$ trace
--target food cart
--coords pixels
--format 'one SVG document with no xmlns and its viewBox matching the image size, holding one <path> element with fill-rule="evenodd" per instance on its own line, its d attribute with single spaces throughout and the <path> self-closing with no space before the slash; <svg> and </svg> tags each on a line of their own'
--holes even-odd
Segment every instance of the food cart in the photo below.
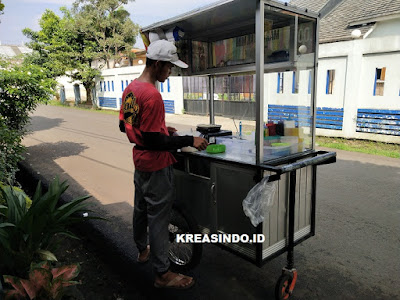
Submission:
<svg viewBox="0 0 400 300">
<path fill-rule="evenodd" d="M 203 133 L 211 142 L 225 145 L 225 152 L 216 154 L 203 151 L 190 153 L 178 152 L 176 156 L 178 162 L 175 166 L 177 199 L 194 218 L 202 234 L 220 233 L 241 234 L 264 234 L 265 240 L 261 243 L 220 243 L 223 247 L 259 266 L 278 255 L 287 252 L 287 263 L 276 285 L 276 299 L 287 299 L 292 293 L 298 273 L 294 267 L 293 247 L 315 234 L 316 194 L 317 165 L 336 162 L 336 152 L 315 151 L 316 98 L 316 83 L 318 48 L 318 15 L 283 3 L 266 0 L 225 0 L 149 26 L 142 29 L 142 36 L 145 40 L 157 37 L 174 39 L 180 58 L 189 64 L 189 69 L 176 69 L 173 75 L 186 76 L 205 76 L 207 80 L 210 133 Z M 222 76 L 234 76 L 238 74 L 255 74 L 254 89 L 256 108 L 254 138 L 243 138 L 241 131 L 231 135 L 215 124 L 214 104 L 215 100 L 215 79 Z M 276 182 L 277 187 L 273 199 L 273 205 L 265 212 L 264 221 L 254 227 L 244 213 L 242 203 L 249 191 L 267 175 L 270 182 Z M 171 251 L 175 264 L 192 267 L 200 254 L 199 244 L 193 244 L 189 255 L 179 257 L 178 247 Z M 282 93 L 287 86 L 293 86 L 292 93 Z M 194 232 L 192 218 L 188 223 Z"/>
</svg>

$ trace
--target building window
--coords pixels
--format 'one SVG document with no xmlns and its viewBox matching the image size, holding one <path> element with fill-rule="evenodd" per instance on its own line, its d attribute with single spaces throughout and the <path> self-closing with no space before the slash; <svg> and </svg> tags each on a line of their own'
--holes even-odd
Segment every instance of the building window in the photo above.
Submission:
<svg viewBox="0 0 400 300">
<path fill-rule="evenodd" d="M 309 71 L 308 87 L 308 94 L 311 94 L 311 79 L 312 81 L 311 71 Z"/>
<path fill-rule="evenodd" d="M 104 92 L 106 92 L 106 82 L 104 80 Z"/>
<path fill-rule="evenodd" d="M 102 81 L 100 81 L 100 92 L 102 92 Z"/>
<path fill-rule="evenodd" d="M 374 91 L 373 95 L 376 96 L 383 96 L 384 90 L 384 83 L 385 79 L 386 67 L 382 67 L 384 68 L 376 68 L 375 79 L 374 87 Z"/>
<path fill-rule="evenodd" d="M 128 80 L 127 79 L 126 82 L 126 88 L 129 84 Z"/>
<path fill-rule="evenodd" d="M 114 81 L 111 81 L 112 90 L 114 93 Z"/>
<path fill-rule="evenodd" d="M 293 75 L 292 88 L 292 92 L 293 94 L 297 94 L 299 89 L 299 77 L 297 72 L 295 71 L 293 71 Z"/>
<path fill-rule="evenodd" d="M 167 91 L 170 92 L 170 80 L 168 77 L 167 82 Z"/>
<path fill-rule="evenodd" d="M 160 86 L 161 92 L 164 92 L 163 82 L 160 82 Z"/>
<path fill-rule="evenodd" d="M 108 91 L 110 91 L 110 81 L 107 81 Z"/>
<path fill-rule="evenodd" d="M 278 74 L 277 87 L 277 93 L 283 93 L 284 81 L 284 74 L 283 72 L 279 72 Z"/>
<path fill-rule="evenodd" d="M 121 85 L 122 93 L 124 90 L 124 83 L 122 79 L 121 81 Z"/>
<path fill-rule="evenodd" d="M 335 70 L 328 70 L 327 73 L 326 90 L 326 94 L 333 94 L 333 90 L 335 77 Z"/>
</svg>

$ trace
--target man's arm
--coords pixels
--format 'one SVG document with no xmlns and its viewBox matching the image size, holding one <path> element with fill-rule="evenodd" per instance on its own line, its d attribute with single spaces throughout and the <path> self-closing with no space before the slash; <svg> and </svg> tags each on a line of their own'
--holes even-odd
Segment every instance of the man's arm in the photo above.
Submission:
<svg viewBox="0 0 400 300">
<path fill-rule="evenodd" d="M 125 124 L 123 120 L 119 120 L 119 128 L 121 132 L 125 133 L 126 132 L 125 129 Z"/>
<path fill-rule="evenodd" d="M 152 150 L 174 150 L 179 149 L 186 146 L 193 146 L 200 150 L 204 150 L 207 147 L 208 143 L 205 139 L 197 137 L 189 136 L 167 136 L 162 134 L 158 132 L 142 132 L 143 139 L 145 148 Z"/>
</svg>

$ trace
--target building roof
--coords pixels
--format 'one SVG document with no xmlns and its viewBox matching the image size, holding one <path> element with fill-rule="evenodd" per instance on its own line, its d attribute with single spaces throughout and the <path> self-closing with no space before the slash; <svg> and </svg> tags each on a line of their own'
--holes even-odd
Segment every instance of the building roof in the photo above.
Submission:
<svg viewBox="0 0 400 300">
<path fill-rule="evenodd" d="M 31 53 L 32 51 L 31 49 L 25 46 L 7 45 L 0 45 L 0 56 L 11 57 L 13 57 L 22 54 Z"/>
<path fill-rule="evenodd" d="M 312 0 L 291 0 L 289 4 L 302 8 L 307 8 L 321 13 L 320 32 L 319 39 L 321 43 L 325 43 L 348 40 L 351 40 L 351 32 L 355 29 L 361 30 L 361 36 L 364 36 L 373 26 L 378 20 L 384 17 L 395 16 L 400 18 L 400 0 Z"/>
</svg>

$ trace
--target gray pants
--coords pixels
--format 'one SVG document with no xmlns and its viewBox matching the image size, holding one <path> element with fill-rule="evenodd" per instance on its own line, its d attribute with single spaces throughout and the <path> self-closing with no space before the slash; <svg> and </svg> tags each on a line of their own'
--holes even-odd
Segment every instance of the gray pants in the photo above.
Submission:
<svg viewBox="0 0 400 300">
<path fill-rule="evenodd" d="M 174 186 L 174 180 L 173 167 L 170 166 L 158 171 L 152 172 L 143 172 L 135 170 L 134 178 L 135 192 L 134 207 L 133 228 L 134 240 L 140 252 L 146 249 L 148 236 L 147 231 L 147 227 L 149 227 L 149 241 L 151 250 L 153 267 L 157 273 L 163 273 L 167 271 L 170 265 L 168 257 L 169 243 L 169 237 L 168 226 L 170 219 L 170 214 L 175 195 Z"/>
</svg>

